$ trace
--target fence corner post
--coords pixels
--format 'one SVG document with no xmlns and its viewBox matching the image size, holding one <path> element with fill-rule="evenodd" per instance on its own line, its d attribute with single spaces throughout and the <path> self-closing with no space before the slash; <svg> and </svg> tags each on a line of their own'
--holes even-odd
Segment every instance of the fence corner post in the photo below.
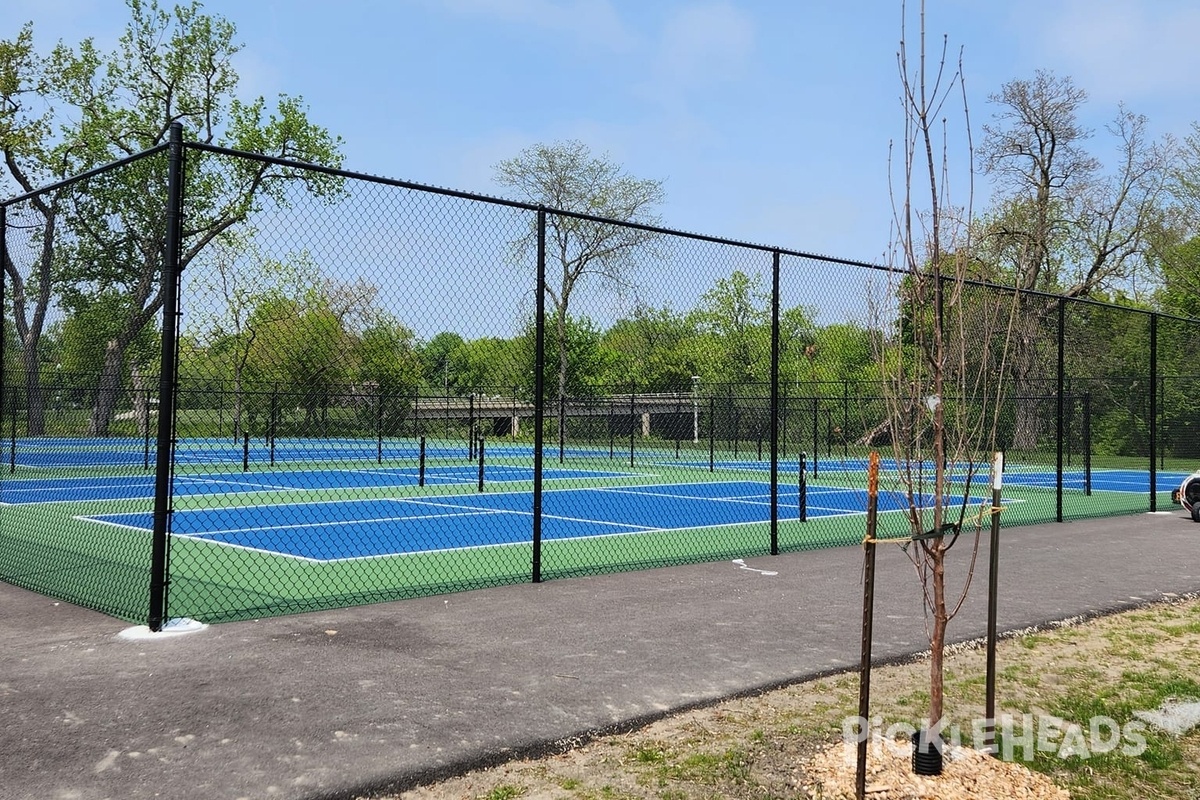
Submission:
<svg viewBox="0 0 1200 800">
<path fill-rule="evenodd" d="M 157 432 L 148 627 L 153 632 L 161 631 L 165 621 L 169 580 L 168 568 L 173 456 L 175 393 L 177 385 L 177 340 L 179 305 L 178 299 L 181 244 L 184 153 L 181 123 L 171 124 L 169 136 L 164 262 L 162 266 L 162 350 L 160 356 L 159 410 Z"/>
</svg>

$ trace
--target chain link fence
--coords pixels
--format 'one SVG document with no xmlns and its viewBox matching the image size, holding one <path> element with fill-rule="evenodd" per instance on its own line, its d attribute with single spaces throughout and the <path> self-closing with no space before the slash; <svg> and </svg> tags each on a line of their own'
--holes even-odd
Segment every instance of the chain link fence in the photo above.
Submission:
<svg viewBox="0 0 1200 800">
<path fill-rule="evenodd" d="M 902 386 L 903 364 L 917 360 L 932 318 L 902 277 L 876 266 L 619 222 L 178 142 L 3 204 L 4 293 L 0 579 L 152 627 L 178 616 L 217 622 L 489 586 L 858 543 L 863 537 L 867 454 L 878 449 L 885 457 L 881 527 L 891 535 L 911 534 L 908 501 L 929 502 L 929 386 Z M 1005 525 L 1145 511 L 1164 503 L 1198 454 L 1197 376 L 1188 354 L 1200 323 L 1133 309 L 956 281 L 949 289 L 948 337 L 959 343 L 941 404 L 963 446 L 947 457 L 948 494 L 972 507 L 985 501 L 987 451 L 1006 451 Z"/>
</svg>

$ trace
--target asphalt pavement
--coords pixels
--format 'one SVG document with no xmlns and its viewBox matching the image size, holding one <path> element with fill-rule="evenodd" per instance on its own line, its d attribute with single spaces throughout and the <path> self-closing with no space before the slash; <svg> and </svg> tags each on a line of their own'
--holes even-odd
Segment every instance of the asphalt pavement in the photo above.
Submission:
<svg viewBox="0 0 1200 800">
<path fill-rule="evenodd" d="M 862 548 L 849 547 L 497 588 L 326 612 L 218 625 L 177 637 L 124 638 L 128 623 L 3 584 L 0 595 L 0 797 L 16 800 L 137 800 L 141 798 L 346 798 L 405 787 L 515 757 L 557 750 L 600 733 L 629 729 L 671 712 L 858 666 L 862 608 Z M 1000 629 L 1008 630 L 1091 616 L 1200 592 L 1200 527 L 1176 509 L 1162 513 L 1004 529 L 1000 557 Z M 895 660 L 926 649 L 919 583 L 907 557 L 893 544 L 879 549 L 874 647 L 878 661 Z M 986 629 L 986 546 L 970 599 L 949 630 L 953 641 L 981 637 Z M 955 552 L 951 571 L 960 576 L 966 559 Z"/>
</svg>

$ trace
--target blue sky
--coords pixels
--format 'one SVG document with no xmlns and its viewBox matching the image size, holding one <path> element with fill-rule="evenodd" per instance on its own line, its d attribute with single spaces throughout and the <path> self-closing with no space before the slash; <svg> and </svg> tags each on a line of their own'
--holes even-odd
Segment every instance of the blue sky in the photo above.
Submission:
<svg viewBox="0 0 1200 800">
<path fill-rule="evenodd" d="M 245 96 L 303 95 L 314 120 L 344 138 L 348 169 L 492 194 L 504 193 L 491 181 L 493 165 L 533 143 L 577 137 L 639 176 L 663 179 L 668 197 L 660 216 L 671 227 L 849 258 L 879 261 L 889 241 L 888 144 L 903 133 L 895 55 L 900 35 L 899 0 L 338 0 L 209 0 L 204 7 L 235 22 L 245 48 L 237 63 Z M 1102 153 L 1103 126 L 1121 102 L 1149 117 L 1153 134 L 1186 135 L 1200 114 L 1199 5 L 1190 0 L 1013 0 L 1001 3 L 928 0 L 928 29 L 964 52 L 970 110 L 977 140 L 992 109 L 985 98 L 1008 80 L 1046 68 L 1071 77 L 1090 94 L 1086 120 Z M 121 0 L 6 0 L 0 7 L 0 36 L 8 38 L 29 19 L 40 47 L 91 36 L 104 48 L 114 44 L 128 15 Z M 983 183 L 977 188 L 977 208 L 987 193 Z"/>
</svg>

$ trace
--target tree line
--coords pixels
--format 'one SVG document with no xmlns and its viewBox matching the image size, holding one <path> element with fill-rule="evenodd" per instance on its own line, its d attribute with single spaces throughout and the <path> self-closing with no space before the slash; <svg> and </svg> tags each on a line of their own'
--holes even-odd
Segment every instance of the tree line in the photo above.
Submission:
<svg viewBox="0 0 1200 800">
<path fill-rule="evenodd" d="M 1200 314 L 1200 126 L 1180 141 L 1150 138 L 1147 119 L 1121 105 L 1100 135 L 1117 155 L 1106 165 L 1088 149 L 1096 134 L 1079 122 L 1088 94 L 1069 78 L 1044 71 L 1006 83 L 992 96 L 975 167 L 992 182 L 993 199 L 974 219 L 967 275 L 1014 289 L 1104 301 L 1191 317 Z M 253 218 L 268 207 L 282 207 L 297 193 L 332 202 L 342 195 L 342 182 L 312 171 L 264 161 L 197 159 L 188 164 L 183 267 L 205 270 L 219 297 L 199 327 L 180 342 L 183 387 L 219 377 L 240 397 L 252 387 L 295 386 L 311 397 L 309 415 L 343 387 L 369 387 L 379 397 L 418 390 L 463 394 L 498 386 L 528 397 L 533 385 L 533 320 L 508 338 L 467 339 L 449 329 L 423 342 L 407 327 L 401 309 L 384 310 L 377 303 L 378 288 L 361 281 L 344 283 L 309 254 L 258 253 Z M 155 0 L 128 0 L 130 20 L 118 45 L 101 53 L 89 39 L 73 46 L 60 43 L 46 55 L 34 48 L 32 24 L 0 44 L 0 147 L 8 189 L 24 192 L 163 144 L 170 124 L 181 122 L 189 140 L 334 167 L 341 165 L 341 139 L 309 119 L 302 98 L 238 98 L 232 58 L 241 49 L 230 21 L 203 13 L 199 3 L 162 9 Z M 662 182 L 630 175 L 580 142 L 539 144 L 496 166 L 496 180 L 523 200 L 578 214 L 548 221 L 547 374 L 548 395 L 586 397 L 631 384 L 645 391 L 762 385 L 770 378 L 769 291 L 759 278 L 735 270 L 711 284 L 693 309 L 640 305 L 603 329 L 571 304 L 583 290 L 636 288 L 635 262 L 653 261 L 663 239 L 653 231 L 665 193 Z M 148 393 L 159 347 L 165 157 L 161 154 L 88 179 L 85 188 L 44 193 L 8 210 L 4 248 L 6 383 L 21 386 L 29 433 L 43 432 L 48 375 L 91 375 L 89 434 L 108 432 L 121 392 Z M 788 386 L 870 382 L 885 369 L 878 344 L 895 332 L 851 323 L 817 325 L 815 308 L 784 308 L 780 340 L 780 380 Z M 1068 355 L 1070 374 L 1094 379 L 1097 386 L 1130 386 L 1147 374 L 1144 334 L 1117 315 L 1074 314 Z M 1051 372 L 1056 303 L 1041 294 L 1017 294 L 1020 307 L 1005 370 L 1018 398 L 1044 396 Z M 1158 365 L 1160 374 L 1189 375 L 1191 331 L 1184 325 L 1166 327 Z M 1113 423 L 1113 440 L 1145 428 L 1144 387 L 1111 392 L 1112 405 L 1143 416 L 1140 427 Z M 1013 443 L 1035 448 L 1045 434 L 1045 415 L 1015 414 Z M 536 228 L 511 242 L 511 260 L 528 265 Z M 1163 395 L 1166 412 L 1188 417 L 1182 398 L 1190 389 Z M 632 227 L 600 223 L 596 217 L 635 223 Z M 919 324 L 920 309 L 908 313 L 908 325 Z"/>
</svg>

